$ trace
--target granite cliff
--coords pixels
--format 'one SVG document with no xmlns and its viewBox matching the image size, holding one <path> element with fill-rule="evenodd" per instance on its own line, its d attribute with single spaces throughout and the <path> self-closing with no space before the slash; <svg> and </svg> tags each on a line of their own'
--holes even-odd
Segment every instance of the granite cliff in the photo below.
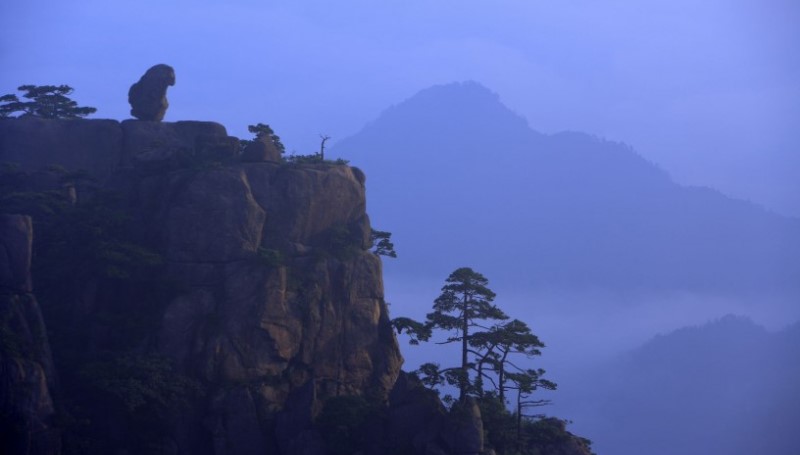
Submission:
<svg viewBox="0 0 800 455">
<path fill-rule="evenodd" d="M 484 453 L 484 438 L 478 406 L 472 403 L 448 413 L 435 395 L 401 372 L 402 359 L 383 296 L 381 259 L 370 251 L 370 225 L 366 210 L 364 173 L 347 165 L 284 163 L 272 153 L 241 159 L 238 142 L 217 123 L 90 120 L 52 120 L 26 117 L 0 120 L 0 161 L 17 163 L 3 169 L 0 202 L 2 231 L 3 351 L 0 358 L 0 410 L 5 423 L 15 422 L 4 434 L 3 450 L 14 454 L 103 453 L 233 454 L 417 453 L 421 454 Z M 571 451 L 542 453 L 589 453 L 584 443 L 570 435 Z"/>
<path fill-rule="evenodd" d="M 56 163 L 67 169 L 87 168 L 122 196 L 131 215 L 130 228 L 163 260 L 158 272 L 181 287 L 162 303 L 160 313 L 132 351 L 154 353 L 170 358 L 179 372 L 202 384 L 205 406 L 200 414 L 194 408 L 172 419 L 175 427 L 168 441 L 178 453 L 264 453 L 280 445 L 282 454 L 309 439 L 301 435 L 328 396 L 367 394 L 385 399 L 399 372 L 402 359 L 389 322 L 382 286 L 380 260 L 369 251 L 369 222 L 365 212 L 364 175 L 346 166 L 283 166 L 275 162 L 208 164 L 236 156 L 238 144 L 219 124 L 195 122 L 161 123 L 151 122 L 65 121 L 24 118 L 0 121 L 3 161 L 22 162 L 22 171 Z M 90 277 L 78 284 L 77 300 L 60 303 L 73 306 L 73 317 L 92 333 L 82 341 L 87 350 L 104 351 L 108 324 L 91 316 L 109 310 L 110 300 L 121 298 L 99 277 Z M 48 367 L 27 373 L 37 382 L 48 376 Z M 334 235 L 336 252 L 326 249 Z M 273 427 L 283 426 L 278 438 Z M 78 189 L 77 205 L 83 196 Z M 297 416 L 285 410 L 297 409 Z M 47 397 L 40 398 L 46 408 Z"/>
</svg>

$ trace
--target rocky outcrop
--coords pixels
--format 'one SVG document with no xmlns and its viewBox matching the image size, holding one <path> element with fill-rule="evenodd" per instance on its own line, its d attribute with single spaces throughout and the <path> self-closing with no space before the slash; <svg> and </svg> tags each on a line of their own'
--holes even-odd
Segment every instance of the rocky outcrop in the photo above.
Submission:
<svg viewBox="0 0 800 455">
<path fill-rule="evenodd" d="M 97 177 L 106 178 L 118 166 L 121 154 L 123 138 L 119 122 L 112 120 L 57 120 L 28 116 L 16 118 L 0 119 L 0 162 L 16 163 L 24 170 L 34 171 L 49 165 L 59 165 L 69 170 L 84 170 Z"/>
<path fill-rule="evenodd" d="M 128 96 L 128 100 L 131 105 L 131 115 L 141 120 L 160 122 L 163 118 L 169 105 L 166 97 L 167 87 L 175 85 L 175 73 L 173 68 L 165 64 L 159 64 L 150 68 L 139 80 L 131 86 Z"/>
<path fill-rule="evenodd" d="M 27 116 L 16 118 L 0 119 L 0 163 L 13 163 L 26 171 L 37 171 L 48 166 L 57 165 L 69 171 L 83 170 L 103 182 L 122 169 L 130 169 L 167 171 L 210 162 L 232 161 L 238 157 L 239 140 L 228 135 L 224 126 L 213 122 L 186 121 L 174 122 L 150 122 L 134 120 L 119 122 L 112 120 L 71 120 L 49 119 Z"/>
<path fill-rule="evenodd" d="M 226 129 L 222 125 L 213 122 L 181 121 L 173 123 L 145 122 L 134 120 L 129 120 L 121 122 L 122 138 L 122 146 L 120 152 L 120 167 L 146 167 L 150 169 L 175 169 L 195 162 L 229 160 L 235 158 L 238 152 L 238 139 L 227 135 Z"/>
<path fill-rule="evenodd" d="M 31 293 L 30 269 L 32 233 L 30 217 L 17 215 L 0 215 L 0 452 L 11 455 L 35 454 L 48 455 L 60 453 L 61 442 L 60 431 L 54 427 L 55 410 L 52 395 L 55 385 L 55 374 L 45 328 L 37 301 Z"/>
</svg>

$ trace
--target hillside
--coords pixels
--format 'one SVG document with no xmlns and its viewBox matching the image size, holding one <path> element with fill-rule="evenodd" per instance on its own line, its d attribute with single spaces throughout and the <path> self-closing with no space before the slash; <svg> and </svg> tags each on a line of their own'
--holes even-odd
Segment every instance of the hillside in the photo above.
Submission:
<svg viewBox="0 0 800 455">
<path fill-rule="evenodd" d="M 573 376 L 571 381 L 564 382 L 559 409 L 577 422 L 576 426 L 595 439 L 599 453 L 630 454 L 672 454 L 697 455 L 713 453 L 740 455 L 759 453 L 779 455 L 790 455 L 797 452 L 794 434 L 800 414 L 800 365 L 797 355 L 800 350 L 800 325 L 796 324 L 777 332 L 769 332 L 746 318 L 729 315 L 703 325 L 683 328 L 654 338 L 640 347 L 604 365 Z"/>
<path fill-rule="evenodd" d="M 532 130 L 523 118 L 504 107 L 497 96 L 477 83 L 470 82 L 431 87 L 388 109 L 358 133 L 335 143 L 331 155 L 345 157 L 370 175 L 370 214 L 377 227 L 392 231 L 403 256 L 395 270 L 405 276 L 444 276 L 449 269 L 464 263 L 485 264 L 486 273 L 522 286 L 559 289 L 596 288 L 656 290 L 677 289 L 717 292 L 776 292 L 796 295 L 800 287 L 800 221 L 771 213 L 749 202 L 732 199 L 712 189 L 676 185 L 667 173 L 625 145 L 574 132 L 545 135 Z"/>
</svg>

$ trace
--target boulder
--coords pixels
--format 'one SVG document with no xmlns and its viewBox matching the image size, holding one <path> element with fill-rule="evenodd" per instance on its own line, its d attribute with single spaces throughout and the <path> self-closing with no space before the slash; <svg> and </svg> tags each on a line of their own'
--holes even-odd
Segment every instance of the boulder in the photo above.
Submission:
<svg viewBox="0 0 800 455">
<path fill-rule="evenodd" d="M 173 68 L 164 64 L 159 64 L 152 67 L 135 83 L 131 87 L 128 94 L 128 100 L 131 105 L 131 115 L 140 120 L 160 122 L 164 117 L 167 109 L 169 105 L 166 97 L 167 87 L 175 85 L 175 73 Z"/>
</svg>

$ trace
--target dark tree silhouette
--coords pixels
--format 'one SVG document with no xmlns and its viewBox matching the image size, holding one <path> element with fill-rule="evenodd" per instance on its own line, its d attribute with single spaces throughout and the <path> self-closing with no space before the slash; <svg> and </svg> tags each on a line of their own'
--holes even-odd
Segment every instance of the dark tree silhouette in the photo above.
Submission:
<svg viewBox="0 0 800 455">
<path fill-rule="evenodd" d="M 391 241 L 391 233 L 386 231 L 381 231 L 372 229 L 370 236 L 372 247 L 372 251 L 375 255 L 396 258 L 397 254 L 394 248 L 394 245 Z"/>
<path fill-rule="evenodd" d="M 255 139 L 259 139 L 266 136 L 278 150 L 281 154 L 285 153 L 285 147 L 280 138 L 268 124 L 259 123 L 255 125 L 248 125 L 248 132 L 255 134 Z M 240 140 L 240 149 L 244 150 L 248 144 L 254 140 Z"/>
<path fill-rule="evenodd" d="M 542 354 L 540 350 L 544 345 L 535 334 L 533 334 L 527 324 L 520 320 L 515 319 L 506 323 L 492 327 L 490 331 L 476 333 L 470 340 L 471 351 L 476 357 L 475 367 L 478 375 L 476 380 L 480 381 L 487 376 L 483 366 L 489 366 L 498 378 L 493 381 L 501 401 L 505 402 L 508 381 L 512 379 L 511 372 L 517 376 L 528 371 L 515 364 L 512 355 L 522 355 L 528 358 Z"/>
<path fill-rule="evenodd" d="M 325 160 L 324 156 L 324 152 L 326 143 L 331 137 L 327 135 L 321 134 L 320 135 L 321 142 L 320 145 L 320 149 L 319 154 L 320 160 L 324 161 Z"/>
<path fill-rule="evenodd" d="M 463 267 L 456 270 L 447 278 L 441 294 L 434 302 L 433 311 L 427 315 L 427 325 L 434 329 L 439 329 L 453 333 L 441 344 L 456 343 L 461 343 L 461 362 L 458 368 L 449 369 L 450 379 L 454 379 L 459 389 L 459 400 L 463 400 L 471 389 L 471 383 L 469 377 L 469 370 L 471 365 L 469 361 L 470 345 L 479 330 L 488 330 L 486 321 L 499 320 L 504 320 L 508 318 L 503 312 L 492 303 L 496 294 L 488 288 L 488 281 L 484 276 L 470 268 Z"/>
<path fill-rule="evenodd" d="M 22 97 L 31 101 L 22 101 L 14 94 L 3 95 L 0 99 L 0 118 L 13 117 L 15 113 L 52 119 L 67 119 L 82 118 L 97 111 L 95 107 L 81 107 L 68 96 L 73 92 L 73 88 L 67 85 L 56 86 L 52 85 L 39 86 L 33 85 L 21 85 L 18 90 L 24 92 Z"/>
</svg>

